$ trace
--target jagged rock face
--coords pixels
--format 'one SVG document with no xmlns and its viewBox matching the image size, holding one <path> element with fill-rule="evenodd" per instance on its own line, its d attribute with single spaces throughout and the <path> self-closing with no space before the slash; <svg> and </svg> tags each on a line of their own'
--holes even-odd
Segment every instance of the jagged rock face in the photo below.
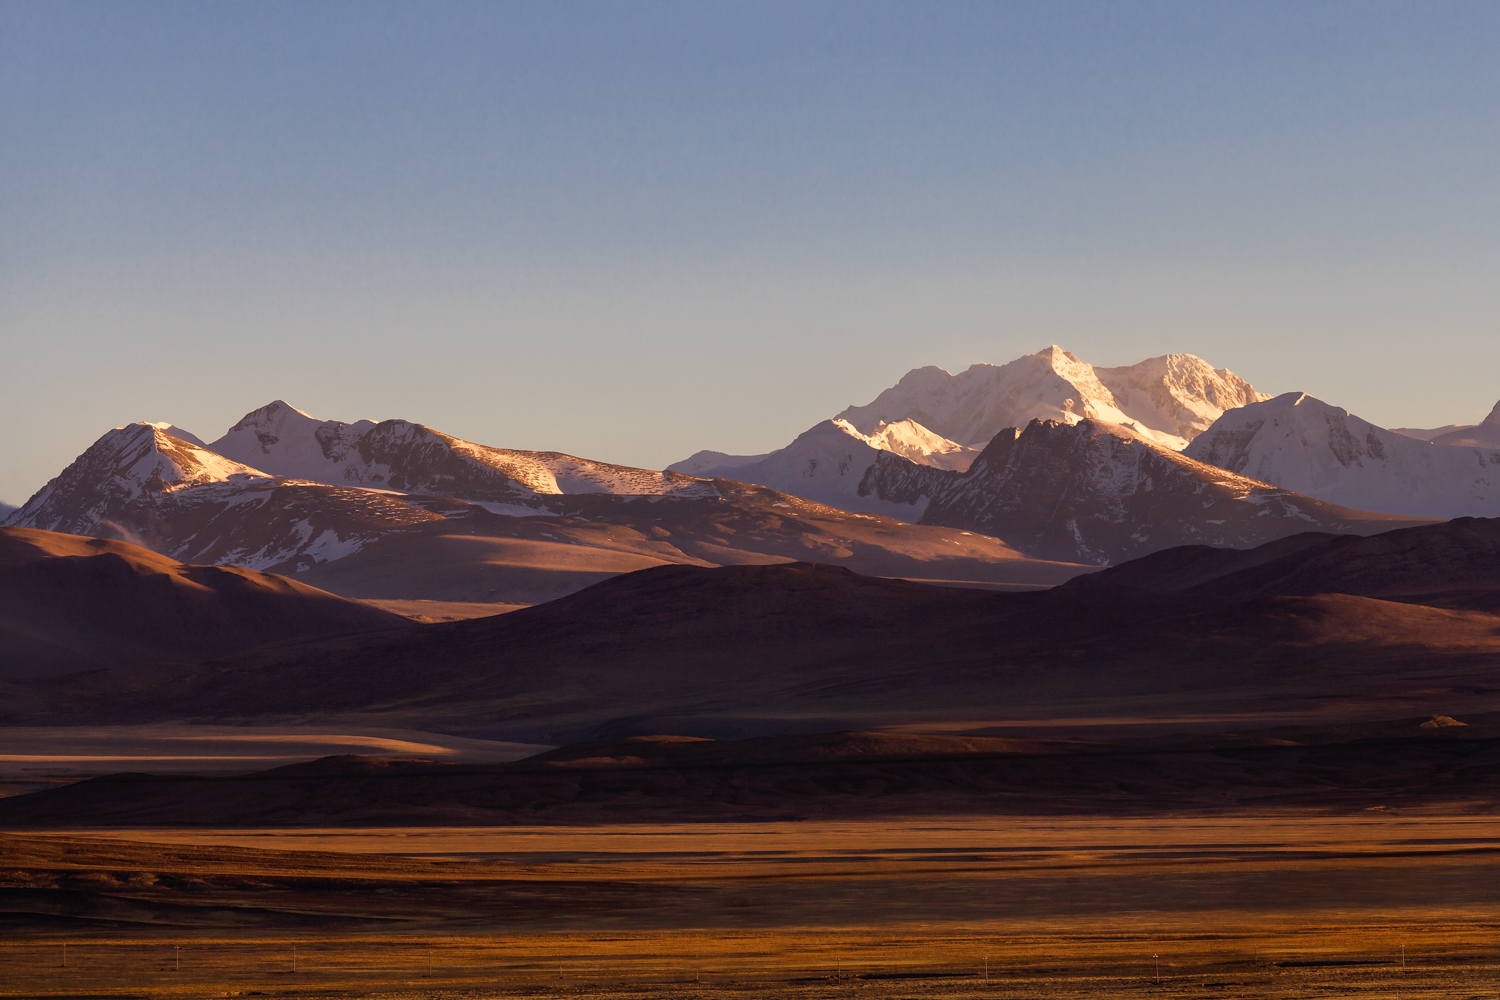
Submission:
<svg viewBox="0 0 1500 1000">
<path fill-rule="evenodd" d="M 1243 548 L 1307 530 L 1368 532 L 1402 526 L 1403 520 L 1377 517 L 1314 500 L 1204 464 L 1143 439 L 1124 428 L 1087 420 L 1071 426 L 1057 421 L 1032 421 L 1023 432 L 1011 428 L 998 434 L 965 474 L 921 468 L 891 455 L 883 456 L 866 476 L 860 488 L 894 503 L 928 499 L 921 523 L 988 533 L 1035 557 L 1100 564 L 1114 563 L 1185 543 Z"/>
<path fill-rule="evenodd" d="M 1487 446 L 1480 431 L 1492 425 L 1499 440 L 1500 425 L 1486 424 L 1425 442 L 1379 427 L 1303 393 L 1290 393 L 1227 413 L 1185 450 L 1189 457 L 1322 500 L 1395 514 L 1439 518 L 1500 515 L 1500 442 Z"/>
<path fill-rule="evenodd" d="M 866 471 L 858 486 L 858 493 L 890 503 L 910 505 L 925 512 L 925 505 L 933 496 L 941 494 L 962 477 L 958 471 L 939 469 L 910 461 L 890 453 L 881 453 Z"/>
<path fill-rule="evenodd" d="M 977 364 L 955 376 L 938 367 L 917 368 L 867 406 L 849 407 L 838 415 L 866 434 L 882 421 L 912 419 L 941 436 L 968 446 L 982 447 L 1006 427 L 1023 427 L 1034 418 L 1071 424 L 1088 418 L 1127 426 L 1146 439 L 1179 450 L 1227 410 L 1267 398 L 1231 372 L 1187 354 L 1168 355 L 1117 368 L 1097 368 L 1056 346 L 1000 366 Z"/>
<path fill-rule="evenodd" d="M 553 452 L 532 452 L 484 447 L 405 420 L 343 422 L 319 421 L 279 400 L 246 414 L 213 448 L 220 453 L 277 475 L 336 485 L 345 484 L 497 502 L 523 500 L 541 494 L 607 493 L 669 495 L 713 495 L 713 486 L 691 476 L 610 465 Z"/>
</svg>

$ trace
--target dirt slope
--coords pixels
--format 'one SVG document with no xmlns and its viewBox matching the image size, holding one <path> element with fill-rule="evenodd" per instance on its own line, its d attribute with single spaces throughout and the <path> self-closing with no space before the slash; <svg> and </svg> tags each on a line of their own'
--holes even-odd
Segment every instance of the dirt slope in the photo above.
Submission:
<svg viewBox="0 0 1500 1000">
<path fill-rule="evenodd" d="M 406 626 L 403 618 L 275 575 L 237 568 L 186 565 L 128 543 L 22 528 L 0 529 L 0 678 L 31 676 L 136 663 L 193 662 L 275 642 Z"/>
</svg>

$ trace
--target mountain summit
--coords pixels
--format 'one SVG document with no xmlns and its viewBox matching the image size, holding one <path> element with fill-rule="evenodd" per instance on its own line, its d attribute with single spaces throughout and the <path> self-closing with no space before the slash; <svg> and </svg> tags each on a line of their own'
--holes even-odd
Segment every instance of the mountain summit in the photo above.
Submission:
<svg viewBox="0 0 1500 1000">
<path fill-rule="evenodd" d="M 248 413 L 211 447 L 219 454 L 269 471 L 276 476 L 333 485 L 349 485 L 504 502 L 544 495 L 599 493 L 641 495 L 713 495 L 713 487 L 693 477 L 673 472 L 657 472 L 592 461 L 554 452 L 533 452 L 494 448 L 469 442 L 407 420 L 320 421 L 279 399 Z"/>
<path fill-rule="evenodd" d="M 1482 445 L 1485 436 L 1500 437 L 1500 423 L 1487 422 L 1454 435 L 1441 435 L 1431 443 L 1377 427 L 1345 410 L 1303 393 L 1289 393 L 1227 413 L 1187 448 L 1185 454 L 1197 460 L 1332 503 L 1395 514 L 1441 518 L 1500 515 L 1500 444 Z"/>
<path fill-rule="evenodd" d="M 1194 355 L 1172 354 L 1117 368 L 1097 368 L 1055 345 L 1002 366 L 977 364 L 956 375 L 937 367 L 916 368 L 866 406 L 850 406 L 838 415 L 866 434 L 880 422 L 912 419 L 947 439 L 982 449 L 1002 428 L 1023 427 L 1034 418 L 1071 424 L 1087 418 L 1124 426 L 1146 439 L 1179 451 L 1229 409 L 1269 398 L 1226 369 L 1217 369 Z"/>
<path fill-rule="evenodd" d="M 859 485 L 881 454 L 894 454 L 926 467 L 958 471 L 967 469 L 979 452 L 941 437 L 913 420 L 877 424 L 869 435 L 861 432 L 846 420 L 837 418 L 816 424 L 784 448 L 763 456 L 731 456 L 703 451 L 670 469 L 681 472 L 693 469 L 696 475 L 751 483 L 846 510 L 884 514 L 910 523 L 921 516 L 923 504 L 890 503 L 875 495 L 860 492 Z"/>
<path fill-rule="evenodd" d="M 126 508 L 145 514 L 170 504 L 178 494 L 191 488 L 233 483 L 236 489 L 258 482 L 267 483 L 271 477 L 255 468 L 231 460 L 200 445 L 169 434 L 165 424 L 139 422 L 121 426 L 106 433 L 60 474 L 6 519 L 8 524 L 76 534 L 93 534 L 102 519 L 108 519 Z"/>
<path fill-rule="evenodd" d="M 922 517 L 926 500 L 893 503 L 858 487 L 881 454 L 892 454 L 926 467 L 963 473 L 999 432 L 1040 420 L 1072 425 L 1087 420 L 1124 428 L 1134 437 L 1178 452 L 1228 410 L 1268 398 L 1233 373 L 1188 354 L 1166 355 L 1119 368 L 1097 368 L 1059 347 L 1053 346 L 1003 365 L 976 364 L 956 375 L 934 365 L 913 370 L 867 405 L 849 407 L 833 419 L 814 426 L 785 447 L 767 455 L 737 456 L 705 450 L 667 468 L 676 472 L 748 482 L 851 510 L 875 512 L 913 522 Z"/>
</svg>

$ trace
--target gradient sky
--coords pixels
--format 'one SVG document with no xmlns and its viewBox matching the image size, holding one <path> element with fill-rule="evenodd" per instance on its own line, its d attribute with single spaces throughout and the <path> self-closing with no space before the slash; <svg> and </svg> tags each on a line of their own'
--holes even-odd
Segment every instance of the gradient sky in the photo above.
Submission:
<svg viewBox="0 0 1500 1000">
<path fill-rule="evenodd" d="M 1055 342 L 1099 365 L 1193 352 L 1271 392 L 1304 390 L 1386 426 L 1478 421 L 1500 395 L 1500 4 L 1482 3 L 686 3 L 10 3 L 0 5 L 0 420 L 0 498 L 18 504 L 111 426 L 139 419 L 174 421 L 211 441 L 246 411 L 279 396 L 322 418 L 407 417 L 477 441 L 659 467 L 699 449 L 767 451 L 850 403 L 865 403 L 913 366 L 1003 362 Z"/>
</svg>

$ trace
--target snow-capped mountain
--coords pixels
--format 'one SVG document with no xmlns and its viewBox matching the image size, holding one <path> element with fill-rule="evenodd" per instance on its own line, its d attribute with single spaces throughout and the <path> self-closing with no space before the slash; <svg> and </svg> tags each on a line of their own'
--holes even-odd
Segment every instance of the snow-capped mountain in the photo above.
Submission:
<svg viewBox="0 0 1500 1000">
<path fill-rule="evenodd" d="M 849 511 L 872 512 L 911 522 L 920 518 L 924 504 L 888 503 L 875 496 L 858 492 L 861 480 L 880 454 L 897 454 L 927 467 L 965 470 L 979 452 L 940 437 L 912 420 L 877 424 L 872 434 L 863 434 L 843 419 L 822 421 L 799 436 L 787 447 L 763 456 L 724 456 L 724 464 L 711 464 L 705 459 L 718 453 L 702 452 L 668 470 L 677 472 L 696 466 L 696 475 L 752 483 Z"/>
<path fill-rule="evenodd" d="M 872 446 L 925 465 L 959 472 L 966 471 L 982 449 L 959 444 L 933 432 L 914 420 L 906 419 L 892 423 L 879 422 L 865 438 Z"/>
<path fill-rule="evenodd" d="M 1227 413 L 1184 452 L 1191 458 L 1329 502 L 1395 514 L 1440 518 L 1500 515 L 1500 444 L 1481 444 L 1500 432 L 1495 413 L 1481 425 L 1441 436 L 1431 443 L 1379 428 L 1342 409 L 1302 393 L 1289 393 Z"/>
<path fill-rule="evenodd" d="M 166 424 L 135 423 L 109 431 L 5 521 L 7 526 L 125 539 L 184 562 L 239 565 L 262 570 L 300 557 L 311 563 L 350 554 L 383 533 L 439 517 L 386 494 L 279 479 L 165 432 Z"/>
<path fill-rule="evenodd" d="M 74 534 L 91 534 L 101 521 L 126 508 L 155 508 L 171 502 L 178 492 L 196 487 L 232 483 L 237 490 L 257 481 L 269 483 L 269 475 L 167 433 L 164 424 L 134 423 L 110 430 L 64 471 L 6 520 L 12 526 L 31 527 Z"/>
<path fill-rule="evenodd" d="M 987 533 L 1037 557 L 1100 564 L 1115 563 L 1178 545 L 1197 544 L 1242 548 L 1309 530 L 1366 534 L 1407 525 L 1413 521 L 1343 508 L 1206 465 L 1148 439 L 1128 427 L 1089 420 L 1073 423 L 1033 420 L 1024 430 L 1008 429 L 998 434 L 965 474 L 946 472 L 909 462 L 888 453 L 880 454 L 860 484 L 860 491 L 886 502 L 924 507 L 920 522 Z"/>
<path fill-rule="evenodd" d="M 211 447 L 219 453 L 279 476 L 335 485 L 348 485 L 503 502 L 549 494 L 605 493 L 639 495 L 713 495 L 712 486 L 688 475 L 617 466 L 552 452 L 532 452 L 493 448 L 465 441 L 421 425 L 402 420 L 344 422 L 318 420 L 279 399 L 247 414 Z"/>
<path fill-rule="evenodd" d="M 977 364 L 956 375 L 932 366 L 913 370 L 867 405 L 846 407 L 838 416 L 868 434 L 882 421 L 914 420 L 938 435 L 964 445 L 981 448 L 1005 427 L 1022 427 L 1035 418 L 1072 424 L 1088 418 L 1129 427 L 1143 438 L 1179 450 L 1228 410 L 1267 398 L 1229 370 L 1215 368 L 1193 355 L 1172 354 L 1117 368 L 1096 368 L 1056 345 L 1001 366 Z"/>
<path fill-rule="evenodd" d="M 10 504 L 0 502 L 0 524 L 3 524 L 6 518 L 18 508 Z"/>
<path fill-rule="evenodd" d="M 916 368 L 866 406 L 850 406 L 835 418 L 806 431 L 787 447 L 765 455 L 738 456 L 705 450 L 669 467 L 671 471 L 750 482 L 853 510 L 874 511 L 915 521 L 922 513 L 922 503 L 891 503 L 856 489 L 880 450 L 929 467 L 963 472 L 997 432 L 1041 419 L 1071 424 L 1088 419 L 1126 427 L 1139 437 L 1178 451 L 1227 410 L 1267 398 L 1233 373 L 1186 354 L 1167 355 L 1119 368 L 1096 368 L 1055 346 L 1000 366 L 979 363 L 956 375 L 936 367 Z"/>
<path fill-rule="evenodd" d="M 980 450 L 941 437 L 912 419 L 877 423 L 870 434 L 863 434 L 845 420 L 837 418 L 816 425 L 797 439 L 815 440 L 829 433 L 827 425 L 832 424 L 840 434 L 874 448 L 892 452 L 917 463 L 958 471 L 966 470 Z M 795 445 L 774 452 L 756 455 L 734 455 L 708 450 L 698 452 L 687 459 L 668 467 L 668 471 L 708 477 L 727 478 L 773 485 L 734 474 L 734 470 L 743 470 L 777 456 L 779 469 L 798 464 L 801 457 L 814 462 L 820 457 L 815 454 L 796 456 L 789 454 Z"/>
<path fill-rule="evenodd" d="M 1028 559 L 995 538 L 856 514 L 756 486 L 627 468 L 560 455 L 486 448 L 408 422 L 319 423 L 280 403 L 242 420 L 226 439 L 242 453 L 252 444 L 279 469 L 341 481 L 342 485 L 280 476 L 167 433 L 168 424 L 135 424 L 109 431 L 7 521 L 14 526 L 122 539 L 186 562 L 238 566 L 289 574 L 350 597 L 521 602 L 551 599 L 622 572 L 665 563 L 717 565 L 805 560 L 837 563 L 868 574 L 1029 586 L 1058 583 L 1082 570 Z"/>
</svg>

